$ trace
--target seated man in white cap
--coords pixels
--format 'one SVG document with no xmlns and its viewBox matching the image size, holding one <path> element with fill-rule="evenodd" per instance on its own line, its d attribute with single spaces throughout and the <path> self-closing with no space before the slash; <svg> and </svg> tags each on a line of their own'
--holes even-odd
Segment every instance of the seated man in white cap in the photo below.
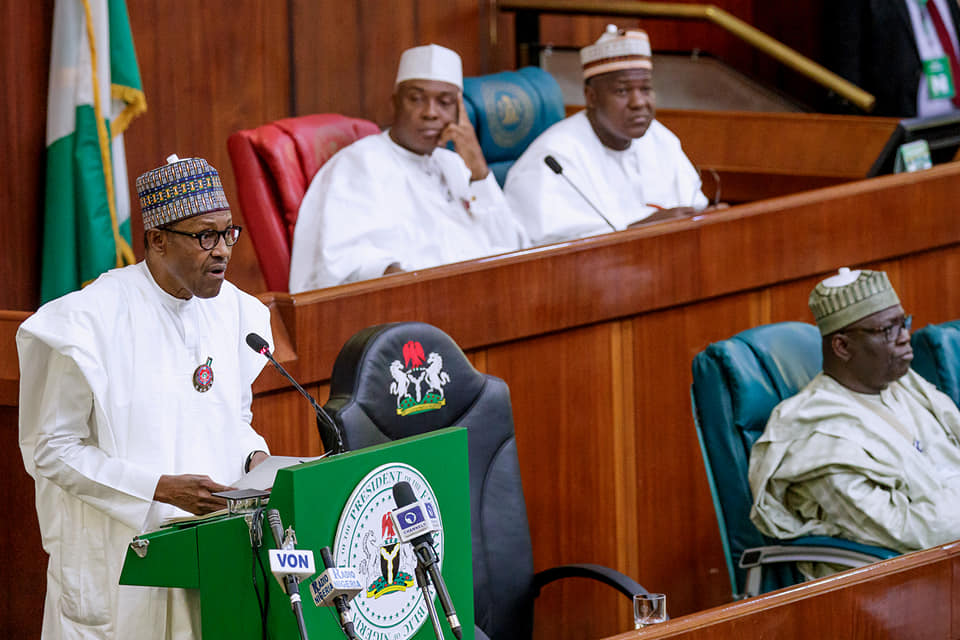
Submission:
<svg viewBox="0 0 960 640">
<path fill-rule="evenodd" d="M 118 585 L 127 547 L 134 536 L 157 527 L 167 518 L 206 513 L 227 506 L 224 499 L 214 496 L 267 456 L 265 440 L 251 428 L 251 385 L 267 360 L 244 345 L 245 335 L 254 331 L 272 343 L 268 308 L 223 279 L 241 227 L 235 226 L 217 171 L 203 159 L 170 157 L 169 163 L 137 178 L 144 227 L 145 261 L 105 273 L 83 289 L 48 302 L 22 324 L 16 334 L 20 366 L 19 427 L 24 467 L 36 482 L 36 505 L 44 550 L 49 554 L 42 637 L 100 640 L 199 638 L 199 602 L 197 590 Z"/>
<path fill-rule="evenodd" d="M 655 119 L 655 98 L 652 85 L 652 66 L 649 39 L 644 31 L 619 31 L 611 24 L 596 43 L 581 50 L 586 109 L 554 125 L 538 137 L 510 169 L 504 188 L 509 202 L 534 245 L 564 241 L 691 214 L 708 206 L 708 201 L 701 192 L 699 175 L 682 151 L 679 139 Z M 555 162 L 551 169 L 544 161 L 550 156 Z"/>
<path fill-rule="evenodd" d="M 910 368 L 913 356 L 909 333 L 911 322 L 884 272 L 843 270 L 818 284 L 809 296 L 809 304 L 822 335 L 823 369 L 799 394 L 778 404 L 751 453 L 749 479 L 754 498 L 751 519 L 763 533 L 779 539 L 812 535 L 838 536 L 907 553 L 960 538 L 960 413 L 952 401 Z M 814 575 L 826 572 L 824 566 L 812 569 Z"/>
<path fill-rule="evenodd" d="M 293 240 L 289 289 L 293 293 L 377 277 L 386 273 L 415 270 L 520 249 L 524 244 L 522 230 L 511 214 L 503 194 L 487 166 L 462 102 L 462 69 L 459 55 L 443 46 L 429 45 L 406 50 L 401 57 L 393 95 L 394 121 L 391 128 L 379 135 L 365 137 L 335 154 L 315 176 L 301 204 Z M 455 153 L 443 147 L 452 141 Z"/>
</svg>

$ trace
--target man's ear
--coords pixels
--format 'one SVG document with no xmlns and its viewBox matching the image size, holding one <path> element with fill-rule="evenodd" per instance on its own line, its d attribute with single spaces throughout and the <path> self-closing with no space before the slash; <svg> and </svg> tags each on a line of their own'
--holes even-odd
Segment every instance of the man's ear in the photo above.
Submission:
<svg viewBox="0 0 960 640">
<path fill-rule="evenodd" d="M 391 95 L 391 105 L 393 109 L 393 119 L 396 120 L 397 115 L 401 110 L 401 103 L 400 86 L 395 87 Z"/>
<path fill-rule="evenodd" d="M 585 100 L 586 108 L 591 109 L 595 108 L 596 96 L 596 90 L 589 81 L 585 81 L 583 89 Z"/>
<path fill-rule="evenodd" d="M 830 339 L 831 352 L 840 360 L 846 362 L 850 360 L 852 356 L 849 339 L 847 335 L 841 332 L 836 332 Z"/>
<path fill-rule="evenodd" d="M 152 251 L 161 255 L 165 254 L 167 241 L 167 234 L 158 228 L 153 228 L 145 231 L 145 243 L 147 251 Z"/>
</svg>

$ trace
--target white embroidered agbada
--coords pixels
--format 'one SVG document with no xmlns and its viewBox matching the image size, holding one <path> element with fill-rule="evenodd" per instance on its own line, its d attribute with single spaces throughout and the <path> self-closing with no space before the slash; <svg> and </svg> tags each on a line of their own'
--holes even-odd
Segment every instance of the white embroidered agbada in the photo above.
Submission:
<svg viewBox="0 0 960 640">
<path fill-rule="evenodd" d="M 926 548 L 960 538 L 960 413 L 952 401 L 912 370 L 878 395 L 856 394 L 821 372 L 800 393 L 776 406 L 761 438 L 755 444 L 751 453 L 749 479 L 754 498 L 751 519 L 763 533 L 780 539 L 814 535 L 838 536 L 903 552 Z"/>
<path fill-rule="evenodd" d="M 683 152 L 678 138 L 658 121 L 652 121 L 645 135 L 633 141 L 626 150 L 618 151 L 604 146 L 591 126 L 584 110 L 550 127 L 531 144 L 508 172 L 504 190 L 511 207 L 533 245 L 540 245 L 610 232 L 610 228 L 576 190 L 546 165 L 543 158 L 551 154 L 560 164 L 564 173 L 619 231 L 648 217 L 659 209 L 688 206 L 703 210 L 709 203 L 700 190 L 701 182 L 698 173 Z"/>
<path fill-rule="evenodd" d="M 394 143 L 387 132 L 361 139 L 336 153 L 316 174 L 301 204 L 293 240 L 289 289 L 293 293 L 381 276 L 387 267 L 396 262 L 405 272 L 517 250 L 525 246 L 522 230 L 512 215 L 492 172 L 484 179 L 470 183 L 470 171 L 458 154 L 444 148 L 435 149 L 430 155 L 418 155 Z"/>
<path fill-rule="evenodd" d="M 156 284 L 144 262 L 108 272 L 86 288 L 47 303 L 21 325 L 17 334 L 20 369 L 20 444 L 25 466 L 36 482 L 36 499 L 43 546 L 49 557 L 43 628 L 44 639 L 156 639 L 200 637 L 195 592 L 117 585 L 128 544 L 135 535 L 154 528 L 167 517 L 188 514 L 172 506 L 152 501 L 161 474 L 204 474 L 227 486 L 240 477 L 247 454 L 255 450 L 267 451 L 266 443 L 251 427 L 252 384 L 266 360 L 245 345 L 245 335 L 254 330 L 272 343 L 268 311 L 263 304 L 226 281 L 215 298 L 182 300 L 169 295 Z M 210 358 L 214 376 L 212 387 L 202 394 L 193 388 L 193 373 Z"/>
</svg>

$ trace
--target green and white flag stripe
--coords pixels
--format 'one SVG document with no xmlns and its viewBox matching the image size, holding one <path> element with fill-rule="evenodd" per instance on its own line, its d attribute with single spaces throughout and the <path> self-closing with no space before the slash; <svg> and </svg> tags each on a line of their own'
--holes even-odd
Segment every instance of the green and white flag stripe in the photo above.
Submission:
<svg viewBox="0 0 960 640">
<path fill-rule="evenodd" d="M 78 289 L 109 269 L 134 262 L 130 233 L 130 200 L 122 133 L 133 118 L 147 110 L 124 0 L 57 0 L 54 13 L 47 123 L 47 167 L 41 289 L 41 303 Z"/>
</svg>

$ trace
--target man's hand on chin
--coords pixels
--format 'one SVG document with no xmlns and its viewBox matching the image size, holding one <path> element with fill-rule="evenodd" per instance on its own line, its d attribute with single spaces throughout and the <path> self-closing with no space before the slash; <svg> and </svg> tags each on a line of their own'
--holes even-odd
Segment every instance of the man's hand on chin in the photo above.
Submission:
<svg viewBox="0 0 960 640">
<path fill-rule="evenodd" d="M 474 129 L 467 116 L 461 92 L 458 96 L 458 122 L 448 124 L 444 129 L 438 141 L 438 146 L 442 146 L 452 141 L 455 149 L 471 172 L 471 181 L 481 180 L 487 177 L 489 171 Z"/>
</svg>

